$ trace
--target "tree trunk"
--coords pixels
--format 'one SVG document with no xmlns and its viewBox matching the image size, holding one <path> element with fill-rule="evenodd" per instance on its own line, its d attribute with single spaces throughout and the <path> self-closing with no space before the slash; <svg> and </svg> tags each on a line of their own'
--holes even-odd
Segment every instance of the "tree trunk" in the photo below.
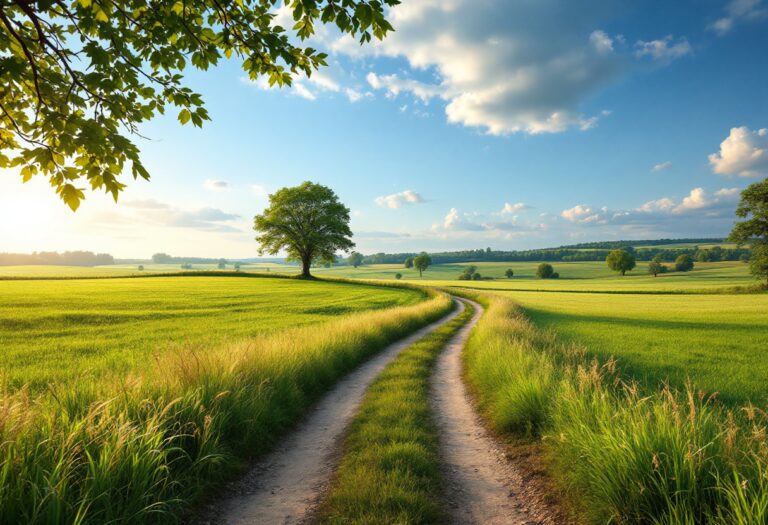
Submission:
<svg viewBox="0 0 768 525">
<path fill-rule="evenodd" d="M 309 278 L 311 277 L 310 271 L 311 263 L 311 258 L 309 257 L 302 257 L 302 277 Z"/>
<path fill-rule="evenodd" d="M 422 271 L 423 270 L 419 269 L 420 278 L 422 278 Z"/>
</svg>

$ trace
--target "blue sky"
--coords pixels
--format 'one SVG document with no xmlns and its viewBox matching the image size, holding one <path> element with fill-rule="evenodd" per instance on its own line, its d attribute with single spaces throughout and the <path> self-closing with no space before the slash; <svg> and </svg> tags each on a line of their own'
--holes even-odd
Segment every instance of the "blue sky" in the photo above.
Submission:
<svg viewBox="0 0 768 525">
<path fill-rule="evenodd" d="M 721 236 L 730 230 L 739 189 L 768 175 L 768 30 L 768 2 L 761 0 L 712 1 L 406 0 L 390 14 L 397 31 L 383 43 L 363 48 L 329 30 L 320 30 L 312 45 L 331 51 L 330 67 L 281 91 L 245 80 L 238 62 L 232 60 L 209 72 L 188 72 L 189 85 L 203 94 L 213 121 L 201 129 L 179 126 L 173 115 L 159 119 L 142 129 L 152 140 L 137 139 L 153 180 L 132 183 L 117 205 L 102 195 L 91 195 L 75 215 L 57 201 L 43 179 L 23 185 L 12 171 L 0 174 L 0 251 L 86 249 L 142 258 L 160 250 L 179 255 L 252 257 L 257 249 L 250 226 L 253 215 L 265 207 L 268 192 L 309 179 L 331 186 L 353 211 L 352 227 L 361 252 L 459 249 L 466 248 L 523 249 L 602 239 Z"/>
</svg>

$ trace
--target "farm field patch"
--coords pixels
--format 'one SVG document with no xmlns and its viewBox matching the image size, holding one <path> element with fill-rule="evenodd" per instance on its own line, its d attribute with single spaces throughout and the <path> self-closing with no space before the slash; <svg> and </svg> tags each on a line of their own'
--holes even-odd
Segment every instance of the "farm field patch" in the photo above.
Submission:
<svg viewBox="0 0 768 525">
<path fill-rule="evenodd" d="M 29 382 L 39 386 L 53 380 L 68 380 L 85 375 L 118 374 L 152 363 L 154 355 L 180 348 L 205 349 L 220 343 L 275 331 L 285 328 L 325 322 L 347 314 L 416 303 L 423 297 L 419 291 L 361 285 L 262 278 L 200 277 L 161 277 L 129 279 L 5 281 L 0 288 L 0 369 L 11 385 Z"/>
<path fill-rule="evenodd" d="M 710 392 L 717 392 L 720 399 L 728 402 L 743 403 L 750 401 L 761 404 L 768 402 L 768 319 L 768 295 L 632 295 L 514 292 L 502 292 L 519 304 L 538 326 L 554 330 L 560 337 L 586 346 L 589 352 L 604 358 L 616 356 L 622 369 L 654 390 L 664 380 L 668 378 L 672 386 L 682 389 L 689 378 L 697 388 Z"/>
</svg>

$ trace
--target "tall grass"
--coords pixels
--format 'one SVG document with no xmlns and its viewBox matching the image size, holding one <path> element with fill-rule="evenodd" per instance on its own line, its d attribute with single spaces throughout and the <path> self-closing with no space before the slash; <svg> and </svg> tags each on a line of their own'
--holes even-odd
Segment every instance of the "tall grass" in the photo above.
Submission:
<svg viewBox="0 0 768 525">
<path fill-rule="evenodd" d="M 419 304 L 345 317 L 321 326 L 300 327 L 199 353 L 192 348 L 173 356 L 163 356 L 154 369 L 117 382 L 73 384 L 50 388 L 46 394 L 33 394 L 27 389 L 0 394 L 0 523 L 88 524 L 93 523 L 166 523 L 178 521 L 185 505 L 218 480 L 236 470 L 248 458 L 265 452 L 336 380 L 388 344 L 447 313 L 453 305 L 447 296 L 435 294 Z"/>
<path fill-rule="evenodd" d="M 614 360 L 599 361 L 589 358 L 582 347 L 559 342 L 553 334 L 536 329 L 508 299 L 491 295 L 479 298 L 489 307 L 469 341 L 464 357 L 467 378 L 478 399 L 481 409 L 495 429 L 541 440 L 554 481 L 562 487 L 589 523 L 732 524 L 765 524 L 768 517 L 768 419 L 765 413 L 752 406 L 732 410 L 689 385 L 679 392 L 666 386 L 649 395 L 641 395 L 638 386 L 621 375 Z"/>
<path fill-rule="evenodd" d="M 353 525 L 372 524 L 416 524 L 445 523 L 441 498 L 441 486 L 437 430 L 431 416 L 429 397 L 429 378 L 438 357 L 450 339 L 471 317 L 473 309 L 468 305 L 465 310 L 450 322 L 403 351 L 377 378 L 367 393 L 346 439 L 337 478 L 321 513 L 320 523 Z"/>
</svg>

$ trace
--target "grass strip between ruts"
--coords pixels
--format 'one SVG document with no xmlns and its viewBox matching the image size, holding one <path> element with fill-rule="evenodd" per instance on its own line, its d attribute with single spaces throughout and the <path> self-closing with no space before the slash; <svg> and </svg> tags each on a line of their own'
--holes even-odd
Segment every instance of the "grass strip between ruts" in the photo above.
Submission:
<svg viewBox="0 0 768 525">
<path fill-rule="evenodd" d="M 429 399 L 430 380 L 437 358 L 448 342 L 471 317 L 474 308 L 467 304 L 465 310 L 451 321 L 403 351 L 377 378 L 367 393 L 345 441 L 343 454 L 335 482 L 327 499 L 320 508 L 320 522 L 327 524 L 423 524 L 444 522 L 441 497 L 441 485 L 437 430 L 431 414 Z"/>
</svg>

